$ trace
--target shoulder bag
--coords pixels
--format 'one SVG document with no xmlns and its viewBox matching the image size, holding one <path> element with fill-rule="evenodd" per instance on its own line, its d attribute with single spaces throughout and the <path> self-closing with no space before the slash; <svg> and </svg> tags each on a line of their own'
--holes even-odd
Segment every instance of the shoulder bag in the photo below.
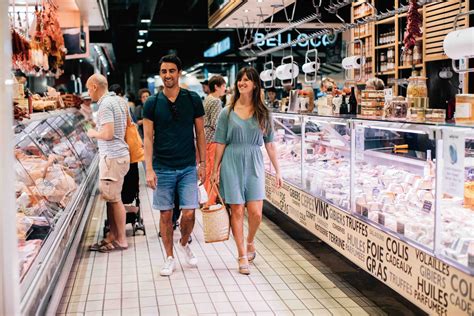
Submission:
<svg viewBox="0 0 474 316">
<path fill-rule="evenodd" d="M 130 159 L 130 163 L 135 163 L 143 161 L 145 160 L 143 142 L 140 136 L 137 128 L 135 124 L 131 120 L 129 111 L 127 103 L 126 107 L 127 123 L 125 134 L 125 140 L 129 147 Z"/>
</svg>

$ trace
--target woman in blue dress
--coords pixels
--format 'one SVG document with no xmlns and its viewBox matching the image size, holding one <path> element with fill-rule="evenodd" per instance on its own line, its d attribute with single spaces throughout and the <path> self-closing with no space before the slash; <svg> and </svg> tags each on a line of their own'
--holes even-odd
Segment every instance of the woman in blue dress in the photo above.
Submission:
<svg viewBox="0 0 474 316">
<path fill-rule="evenodd" d="M 219 189 L 224 201 L 231 206 L 231 225 L 238 252 L 238 260 L 239 272 L 243 274 L 250 274 L 249 263 L 255 259 L 256 253 L 254 238 L 262 219 L 263 200 L 265 196 L 265 173 L 261 146 L 264 145 L 276 172 L 276 183 L 279 188 L 282 183 L 279 166 L 276 156 L 276 151 L 273 141 L 273 127 L 269 110 L 264 104 L 261 93 L 261 85 L 258 72 L 254 68 L 246 67 L 239 71 L 235 85 L 234 95 L 230 105 L 223 110 L 219 116 L 215 136 L 216 147 L 215 162 L 211 178 L 212 183 L 220 184 Z M 245 244 L 243 226 L 245 207 L 247 207 L 248 215 L 248 234 Z"/>
</svg>

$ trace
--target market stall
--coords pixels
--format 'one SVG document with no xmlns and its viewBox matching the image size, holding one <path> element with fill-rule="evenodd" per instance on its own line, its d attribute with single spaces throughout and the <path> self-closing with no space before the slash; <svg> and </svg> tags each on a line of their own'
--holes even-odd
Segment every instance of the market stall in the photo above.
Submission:
<svg viewBox="0 0 474 316">
<path fill-rule="evenodd" d="M 233 2 L 213 11 L 211 24 L 216 27 L 232 26 L 248 35 L 239 48 L 261 72 L 261 80 L 266 88 L 283 89 L 281 100 L 272 103 L 275 138 L 284 184 L 280 190 L 274 187 L 274 173 L 267 158 L 267 207 L 278 210 L 325 242 L 357 265 L 428 313 L 442 315 L 472 315 L 474 310 L 474 215 L 473 211 L 474 129 L 474 90 L 469 79 L 469 58 L 473 58 L 472 20 L 469 1 L 314 1 L 310 4 L 293 1 L 279 6 L 275 3 L 256 5 L 241 2 L 241 9 Z M 329 74 L 323 71 L 325 53 L 309 47 L 303 58 L 293 51 L 297 46 L 333 34 L 342 34 L 345 50 L 341 54 L 342 73 Z M 260 47 L 287 32 L 310 27 L 316 30 L 266 49 Z M 253 36 L 252 23 L 265 25 L 265 36 Z M 337 17 L 340 24 L 328 26 L 328 16 Z M 271 28 L 275 21 L 281 25 L 282 16 L 287 22 L 286 26 Z M 239 19 L 247 21 L 239 25 Z"/>
</svg>

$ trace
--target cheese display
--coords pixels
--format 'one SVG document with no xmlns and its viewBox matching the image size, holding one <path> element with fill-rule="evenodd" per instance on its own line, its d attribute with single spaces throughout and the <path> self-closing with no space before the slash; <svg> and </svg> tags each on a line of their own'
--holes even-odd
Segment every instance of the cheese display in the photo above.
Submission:
<svg viewBox="0 0 474 316">
<path fill-rule="evenodd" d="M 469 268 L 474 268 L 474 135 L 471 140 L 466 135 L 464 196 L 455 196 L 440 192 L 437 206 L 437 185 L 442 185 L 443 179 L 437 180 L 439 164 L 436 155 L 439 143 L 429 135 L 435 127 L 411 124 L 408 129 L 404 123 L 392 122 L 382 122 L 374 123 L 369 120 L 336 118 L 331 118 L 315 115 L 273 113 L 275 132 L 275 145 L 283 179 L 315 197 L 348 212 L 352 213 L 373 226 L 396 235 L 434 253 L 435 247 L 439 247 L 438 254 Z M 266 171 L 272 172 L 268 156 L 264 153 Z M 440 211 L 439 224 L 435 225 L 436 213 Z M 439 236 L 438 242 L 435 246 L 435 236 Z"/>
<path fill-rule="evenodd" d="M 92 140 L 87 137 L 83 124 L 87 123 L 79 111 L 70 110 L 59 115 L 53 115 L 45 119 L 29 122 L 22 128 L 17 129 L 15 151 L 15 163 L 16 181 L 15 185 L 17 213 L 16 221 L 17 235 L 19 241 L 20 277 L 23 278 L 39 253 L 44 242 L 60 220 L 68 206 L 71 202 L 79 186 L 86 176 L 86 172 L 97 152 L 96 145 Z"/>
</svg>

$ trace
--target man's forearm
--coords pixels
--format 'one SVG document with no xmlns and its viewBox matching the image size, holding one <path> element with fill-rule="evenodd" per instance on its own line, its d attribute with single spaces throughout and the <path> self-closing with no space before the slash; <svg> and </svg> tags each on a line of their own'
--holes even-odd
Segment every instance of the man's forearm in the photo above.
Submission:
<svg viewBox="0 0 474 316">
<path fill-rule="evenodd" d="M 150 169 L 152 169 L 152 164 L 153 150 L 152 141 L 145 137 L 144 143 L 145 157 L 145 162 L 147 170 Z"/>
<path fill-rule="evenodd" d="M 205 164 L 206 158 L 206 143 L 204 131 L 203 131 L 199 133 L 197 137 L 198 149 L 200 160 L 200 162 L 204 162 Z"/>
</svg>

